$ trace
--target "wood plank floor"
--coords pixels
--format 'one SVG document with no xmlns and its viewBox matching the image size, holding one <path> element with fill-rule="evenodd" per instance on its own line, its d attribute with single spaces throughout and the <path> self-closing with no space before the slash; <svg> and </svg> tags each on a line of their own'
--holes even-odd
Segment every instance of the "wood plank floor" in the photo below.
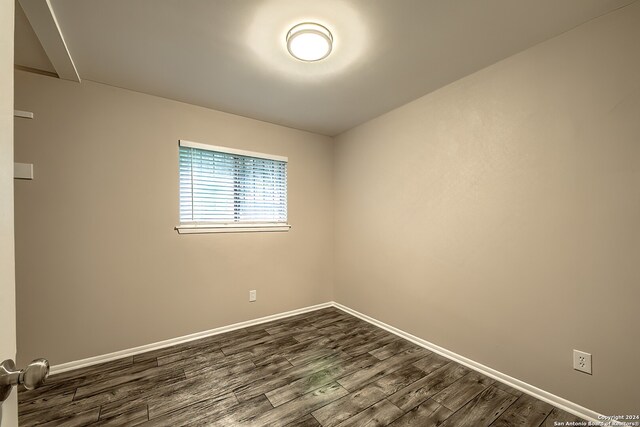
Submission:
<svg viewBox="0 0 640 427">
<path fill-rule="evenodd" d="M 320 426 L 327 427 L 368 426 L 444 426 L 546 427 L 560 421 L 581 421 L 573 416 L 378 328 L 334 308 L 329 308 L 247 328 L 83 369 L 51 376 L 42 388 L 33 391 L 19 390 L 19 420 L 21 426 L 252 426 Z"/>
</svg>

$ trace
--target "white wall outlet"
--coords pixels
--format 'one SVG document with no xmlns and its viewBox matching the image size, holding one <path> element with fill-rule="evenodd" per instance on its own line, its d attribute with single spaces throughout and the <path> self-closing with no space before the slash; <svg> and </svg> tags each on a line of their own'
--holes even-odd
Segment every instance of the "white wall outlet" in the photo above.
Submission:
<svg viewBox="0 0 640 427">
<path fill-rule="evenodd" d="M 250 290 L 249 293 L 249 301 L 251 302 L 255 302 L 257 298 L 257 291 L 255 290 Z"/>
<path fill-rule="evenodd" d="M 592 355 L 588 353 L 573 349 L 573 369 L 592 375 Z"/>
</svg>

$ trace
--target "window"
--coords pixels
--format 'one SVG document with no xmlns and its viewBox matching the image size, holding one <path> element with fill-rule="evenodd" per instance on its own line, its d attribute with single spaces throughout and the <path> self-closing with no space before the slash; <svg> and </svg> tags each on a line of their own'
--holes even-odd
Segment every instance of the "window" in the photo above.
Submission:
<svg viewBox="0 0 640 427">
<path fill-rule="evenodd" d="M 287 223 L 287 158 L 283 157 L 207 145 L 181 140 L 179 149 L 180 225 L 177 229 L 180 233 L 191 233 L 237 231 L 286 231 L 290 227 Z"/>
</svg>

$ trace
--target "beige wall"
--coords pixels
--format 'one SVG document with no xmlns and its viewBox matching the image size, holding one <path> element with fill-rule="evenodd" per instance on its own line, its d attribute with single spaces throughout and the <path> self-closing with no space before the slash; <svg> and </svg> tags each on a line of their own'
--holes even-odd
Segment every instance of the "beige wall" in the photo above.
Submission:
<svg viewBox="0 0 640 427">
<path fill-rule="evenodd" d="M 332 300 L 332 142 L 330 138 L 86 81 L 79 84 L 16 71 L 16 108 L 35 112 L 35 119 L 16 123 L 16 161 L 34 163 L 35 181 L 16 181 L 16 270 L 18 309 L 18 345 L 20 362 L 40 355 L 57 364 L 116 351 Z M 173 229 L 178 223 L 178 138 L 188 140 L 288 156 L 290 232 L 180 235 Z M 258 290 L 258 302 L 248 303 L 248 290 Z"/>
<path fill-rule="evenodd" d="M 339 136 L 335 150 L 336 256 L 335 300 L 448 349 L 565 398 L 604 413 L 638 413 L 640 398 L 640 343 L 638 331 L 640 293 L 640 2 L 598 19 L 483 70 Z M 572 370 L 573 348 L 593 353 L 593 377 Z"/>
<path fill-rule="evenodd" d="M 13 55 L 14 0 L 0 0 L 0 361 L 10 358 L 14 359 L 16 352 L 16 325 L 14 266 L 14 231 L 13 188 Z M 8 399 L 0 407 L 0 426 L 5 427 L 17 426 L 17 392 L 13 391 Z"/>
</svg>

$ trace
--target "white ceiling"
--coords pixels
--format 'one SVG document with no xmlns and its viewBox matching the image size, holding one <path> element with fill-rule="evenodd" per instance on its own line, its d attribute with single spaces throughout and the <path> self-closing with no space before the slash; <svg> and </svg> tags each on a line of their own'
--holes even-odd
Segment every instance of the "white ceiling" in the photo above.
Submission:
<svg viewBox="0 0 640 427">
<path fill-rule="evenodd" d="M 74 64 L 81 78 L 108 84 L 327 135 L 335 135 L 489 65 L 596 17 L 633 2 L 627 0 L 261 0 L 50 0 Z M 285 36 L 290 27 L 302 21 L 313 21 L 323 24 L 332 31 L 335 41 L 333 53 L 325 60 L 315 63 L 303 63 L 292 58 L 285 49 Z M 37 50 L 17 34 L 16 61 L 29 62 L 22 53 Z"/>
</svg>

